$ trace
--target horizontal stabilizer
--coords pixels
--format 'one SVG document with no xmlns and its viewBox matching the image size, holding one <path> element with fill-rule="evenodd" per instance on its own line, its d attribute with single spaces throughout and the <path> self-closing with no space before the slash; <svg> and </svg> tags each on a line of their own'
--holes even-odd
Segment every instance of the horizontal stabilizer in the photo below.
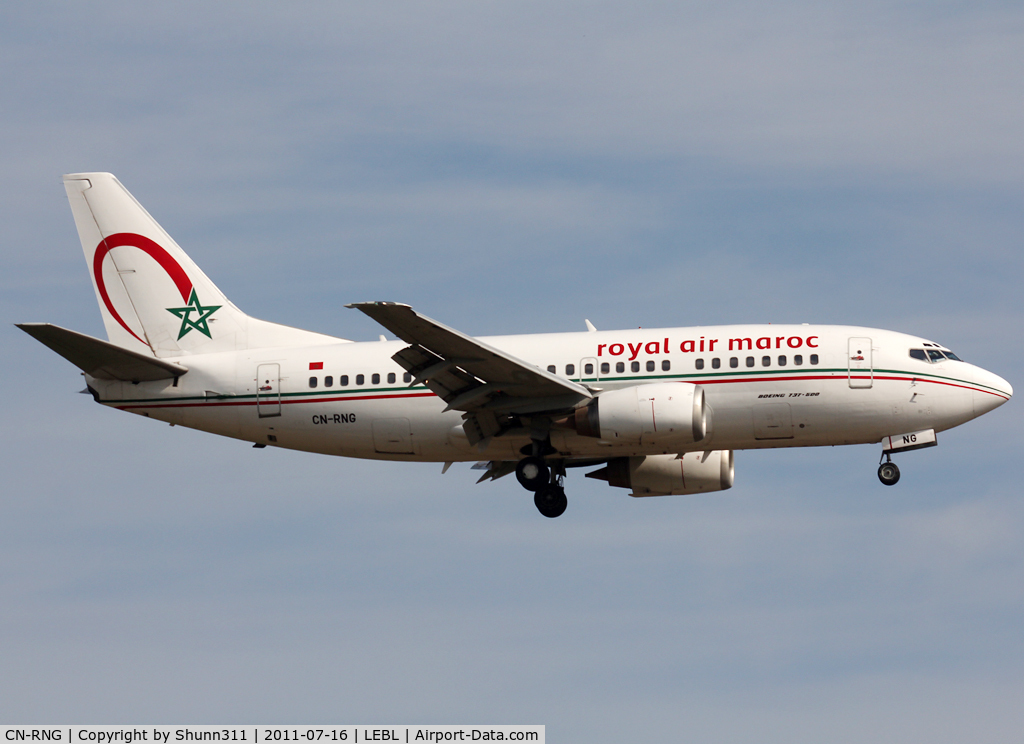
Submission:
<svg viewBox="0 0 1024 744">
<path fill-rule="evenodd" d="M 166 379 L 180 376 L 189 371 L 186 367 L 132 351 L 108 342 L 50 324 L 40 323 L 15 324 L 31 336 L 62 356 L 90 376 L 101 379 L 136 382 Z"/>
</svg>

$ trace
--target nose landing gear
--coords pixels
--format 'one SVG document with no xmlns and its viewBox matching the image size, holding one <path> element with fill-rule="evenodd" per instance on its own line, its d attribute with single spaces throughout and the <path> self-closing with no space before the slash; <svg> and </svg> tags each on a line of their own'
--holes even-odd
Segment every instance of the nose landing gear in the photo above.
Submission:
<svg viewBox="0 0 1024 744">
<path fill-rule="evenodd" d="M 878 472 L 879 481 L 887 486 L 893 486 L 900 480 L 900 471 L 896 464 L 891 461 L 891 457 L 887 452 L 884 456 L 887 460 L 879 465 Z"/>
</svg>

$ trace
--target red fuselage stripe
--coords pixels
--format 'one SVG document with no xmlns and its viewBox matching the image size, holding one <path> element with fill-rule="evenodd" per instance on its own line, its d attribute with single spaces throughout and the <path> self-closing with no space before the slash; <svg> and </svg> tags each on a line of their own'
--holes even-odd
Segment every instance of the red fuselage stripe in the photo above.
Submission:
<svg viewBox="0 0 1024 744">
<path fill-rule="evenodd" d="M 412 394 L 399 394 L 337 397 L 329 398 L 302 399 L 284 400 L 260 400 L 259 405 L 285 405 L 305 403 L 309 404 L 359 400 L 374 400 L 404 398 L 434 397 L 434 393 L 416 393 Z M 204 407 L 249 406 L 258 405 L 256 400 L 241 401 L 205 402 L 154 404 L 120 405 L 114 406 L 120 410 L 162 408 Z"/>
</svg>

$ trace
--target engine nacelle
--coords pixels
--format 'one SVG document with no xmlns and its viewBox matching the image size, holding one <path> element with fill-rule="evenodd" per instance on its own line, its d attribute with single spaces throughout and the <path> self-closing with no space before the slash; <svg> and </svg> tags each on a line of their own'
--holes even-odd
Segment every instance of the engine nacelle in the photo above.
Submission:
<svg viewBox="0 0 1024 744">
<path fill-rule="evenodd" d="M 605 480 L 613 487 L 632 488 L 634 497 L 692 494 L 730 489 L 734 481 L 734 459 L 732 450 L 711 451 L 705 460 L 703 452 L 693 452 L 680 455 L 652 455 L 644 457 L 615 458 L 609 461 L 606 467 L 586 475 L 590 477 Z"/>
<path fill-rule="evenodd" d="M 577 409 L 572 424 L 579 434 L 611 442 L 632 445 L 670 442 L 684 444 L 702 441 L 709 432 L 711 412 L 705 401 L 703 388 L 691 383 L 672 382 L 641 385 L 601 393 L 585 407 Z"/>
</svg>

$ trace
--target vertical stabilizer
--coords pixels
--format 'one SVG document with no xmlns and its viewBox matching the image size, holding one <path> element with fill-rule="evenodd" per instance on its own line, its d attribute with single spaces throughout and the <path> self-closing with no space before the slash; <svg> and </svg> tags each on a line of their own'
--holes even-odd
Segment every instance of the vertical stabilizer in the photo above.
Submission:
<svg viewBox="0 0 1024 744">
<path fill-rule="evenodd" d="M 64 181 L 109 340 L 120 347 L 167 357 L 245 349 L 260 346 L 287 346 L 328 341 L 332 338 L 252 319 L 235 307 L 111 173 L 81 173 L 64 176 Z"/>
<path fill-rule="evenodd" d="M 149 347 L 156 356 L 161 357 L 237 349 L 245 346 L 246 316 L 233 305 L 111 173 L 84 173 L 64 176 L 64 181 L 109 340 L 122 347 L 138 351 Z"/>
</svg>

